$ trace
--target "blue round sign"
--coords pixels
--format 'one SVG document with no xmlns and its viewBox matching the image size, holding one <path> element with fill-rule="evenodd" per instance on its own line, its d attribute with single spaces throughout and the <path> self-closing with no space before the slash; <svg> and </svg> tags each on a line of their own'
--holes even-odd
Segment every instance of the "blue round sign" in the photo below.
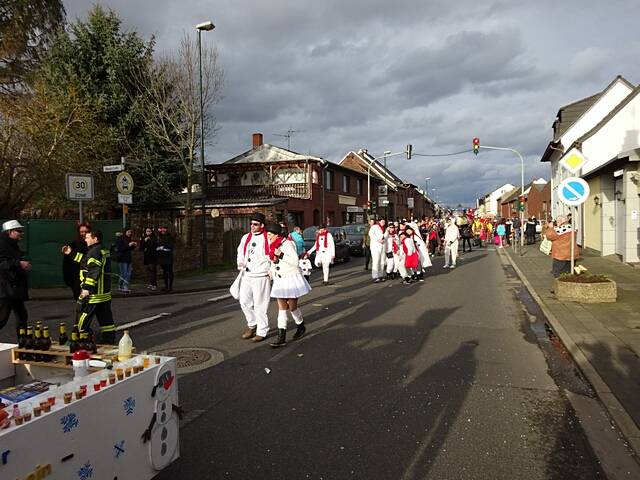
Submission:
<svg viewBox="0 0 640 480">
<path fill-rule="evenodd" d="M 564 180 L 558 187 L 558 197 L 564 204 L 572 206 L 580 205 L 588 198 L 590 191 L 588 183 L 583 179 L 576 177 L 572 177 Z"/>
</svg>

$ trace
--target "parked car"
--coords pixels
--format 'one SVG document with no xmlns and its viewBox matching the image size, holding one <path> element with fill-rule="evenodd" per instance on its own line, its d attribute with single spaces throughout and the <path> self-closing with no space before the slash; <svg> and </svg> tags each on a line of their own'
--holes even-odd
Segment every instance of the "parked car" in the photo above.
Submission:
<svg viewBox="0 0 640 480">
<path fill-rule="evenodd" d="M 333 235 L 335 246 L 335 261 L 341 261 L 346 262 L 350 260 L 350 250 L 349 246 L 346 242 L 347 238 L 347 234 L 344 227 L 328 227 L 327 229 Z M 312 248 L 315 243 L 316 239 L 317 226 L 311 226 L 303 230 L 303 237 L 305 244 L 305 248 L 307 251 Z M 315 252 L 310 255 L 310 260 L 314 263 Z"/>
<path fill-rule="evenodd" d="M 363 243 L 363 235 L 367 224 L 352 224 L 342 227 L 345 231 L 347 235 L 346 243 L 349 245 L 350 253 L 353 256 L 364 256 Z"/>
</svg>

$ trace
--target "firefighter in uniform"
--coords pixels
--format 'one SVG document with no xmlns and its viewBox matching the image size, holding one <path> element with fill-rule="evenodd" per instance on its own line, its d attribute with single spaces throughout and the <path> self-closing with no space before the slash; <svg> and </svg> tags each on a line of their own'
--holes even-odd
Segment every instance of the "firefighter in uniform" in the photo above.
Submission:
<svg viewBox="0 0 640 480">
<path fill-rule="evenodd" d="M 115 344 L 115 338 L 116 328 L 111 309 L 111 264 L 109 250 L 102 245 L 102 231 L 86 233 L 86 240 L 88 251 L 83 255 L 73 251 L 68 245 L 63 248 L 63 254 L 68 255 L 73 255 L 73 259 L 81 264 L 80 271 L 80 281 L 81 291 L 78 301 L 80 306 L 78 318 L 78 328 L 80 332 L 88 331 L 90 322 L 95 314 L 100 327 L 100 341 L 104 344 Z"/>
</svg>

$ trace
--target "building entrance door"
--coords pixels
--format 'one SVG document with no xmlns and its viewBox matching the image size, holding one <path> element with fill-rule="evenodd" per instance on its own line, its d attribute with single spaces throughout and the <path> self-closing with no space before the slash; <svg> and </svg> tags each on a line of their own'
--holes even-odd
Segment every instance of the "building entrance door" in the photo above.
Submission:
<svg viewBox="0 0 640 480">
<path fill-rule="evenodd" d="M 625 223 L 625 203 L 621 200 L 615 199 L 615 251 L 617 255 L 623 256 L 625 247 L 624 231 Z M 615 185 L 614 192 L 623 192 L 623 183 L 621 178 L 615 180 Z"/>
</svg>

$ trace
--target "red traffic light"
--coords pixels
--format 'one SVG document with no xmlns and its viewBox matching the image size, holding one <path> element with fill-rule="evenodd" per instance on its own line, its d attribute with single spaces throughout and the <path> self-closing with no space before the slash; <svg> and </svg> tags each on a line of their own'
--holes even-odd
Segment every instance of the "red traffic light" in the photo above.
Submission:
<svg viewBox="0 0 640 480">
<path fill-rule="evenodd" d="M 473 144 L 474 146 L 478 146 L 480 145 L 480 141 L 479 138 L 475 137 L 473 139 Z"/>
</svg>

